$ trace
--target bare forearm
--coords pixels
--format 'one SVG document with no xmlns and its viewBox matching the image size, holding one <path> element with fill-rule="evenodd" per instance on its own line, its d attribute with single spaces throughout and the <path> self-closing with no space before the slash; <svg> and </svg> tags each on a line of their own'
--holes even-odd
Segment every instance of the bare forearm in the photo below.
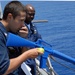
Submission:
<svg viewBox="0 0 75 75">
<path fill-rule="evenodd" d="M 41 52 L 37 49 L 39 48 L 33 48 L 35 49 L 31 49 L 23 53 L 19 56 L 15 58 L 11 59 L 10 60 L 10 64 L 8 69 L 4 75 L 6 75 L 10 73 L 19 67 L 23 62 L 29 58 L 36 58 L 39 54 L 43 54 L 43 52 Z"/>
<path fill-rule="evenodd" d="M 21 64 L 21 63 L 27 59 L 28 57 L 28 52 L 24 52 L 24 53 L 17 57 L 12 59 L 10 59 L 10 64 L 8 69 L 4 75 L 6 75 L 17 69 Z"/>
</svg>

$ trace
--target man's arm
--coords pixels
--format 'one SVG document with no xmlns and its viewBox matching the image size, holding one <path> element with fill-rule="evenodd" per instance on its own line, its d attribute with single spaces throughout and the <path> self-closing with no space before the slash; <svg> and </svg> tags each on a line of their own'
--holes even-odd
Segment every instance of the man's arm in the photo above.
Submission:
<svg viewBox="0 0 75 75">
<path fill-rule="evenodd" d="M 6 75 L 10 73 L 19 67 L 26 59 L 31 58 L 35 58 L 40 54 L 44 54 L 41 52 L 37 50 L 39 49 L 35 48 L 30 50 L 29 50 L 23 53 L 19 56 L 15 58 L 11 59 L 10 60 L 10 64 L 7 70 L 4 75 Z"/>
</svg>

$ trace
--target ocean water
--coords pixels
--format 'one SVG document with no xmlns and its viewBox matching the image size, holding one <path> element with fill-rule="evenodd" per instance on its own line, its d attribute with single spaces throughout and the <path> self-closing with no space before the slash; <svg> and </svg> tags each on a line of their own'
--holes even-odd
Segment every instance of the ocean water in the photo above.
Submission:
<svg viewBox="0 0 75 75">
<path fill-rule="evenodd" d="M 65 54 L 74 58 L 75 58 L 75 2 L 73 1 L 22 1 L 23 4 L 31 4 L 35 7 L 36 11 L 35 20 L 48 20 L 48 22 L 44 23 L 36 23 L 35 25 L 37 26 L 38 30 L 41 35 L 43 39 L 43 40 L 52 45 L 52 49 L 59 51 Z M 69 69 L 57 63 L 52 60 L 52 64 L 54 69 L 58 74 L 59 75 L 75 75 L 75 71 Z M 55 58 L 57 61 L 74 69 L 75 69 L 75 65 L 72 64 L 68 62 L 62 60 L 58 58 Z M 7 1 L 3 1 L 1 2 L 2 4 L 2 11 L 5 5 L 6 5 Z"/>
</svg>

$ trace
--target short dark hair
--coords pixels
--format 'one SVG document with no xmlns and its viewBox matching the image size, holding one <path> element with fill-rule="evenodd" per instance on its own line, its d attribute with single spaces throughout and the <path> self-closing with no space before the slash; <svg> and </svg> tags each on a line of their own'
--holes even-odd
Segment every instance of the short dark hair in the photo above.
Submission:
<svg viewBox="0 0 75 75">
<path fill-rule="evenodd" d="M 13 19 L 14 18 L 19 15 L 20 15 L 21 10 L 22 11 L 25 12 L 24 6 L 23 6 L 21 2 L 17 1 L 12 1 L 8 3 L 5 7 L 3 14 L 3 19 L 6 20 L 9 13 L 11 13 L 13 15 Z"/>
</svg>

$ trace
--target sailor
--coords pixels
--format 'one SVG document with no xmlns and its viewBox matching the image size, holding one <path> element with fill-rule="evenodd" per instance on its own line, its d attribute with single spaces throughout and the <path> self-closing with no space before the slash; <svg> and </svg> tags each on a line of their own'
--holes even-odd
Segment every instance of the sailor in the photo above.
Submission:
<svg viewBox="0 0 75 75">
<path fill-rule="evenodd" d="M 17 33 L 24 38 L 27 36 L 28 31 L 24 24 L 25 18 L 26 13 L 25 12 L 23 5 L 22 6 L 21 2 L 17 1 L 12 1 L 10 2 L 6 5 L 4 9 L 2 21 L 1 19 L 0 24 L 0 75 L 21 75 L 23 74 L 19 74 L 19 69 L 22 63 L 28 59 L 31 58 L 35 58 L 39 55 L 37 54 L 44 54 L 42 52 L 38 51 L 38 49 L 37 48 L 31 49 L 27 51 L 22 54 L 17 55 L 19 56 L 15 56 L 12 58 L 13 57 L 9 57 L 9 50 L 7 46 L 6 47 L 7 36 L 9 32 L 14 33 L 12 34 L 17 34 Z M 23 50 L 23 49 L 24 48 L 20 49 Z"/>
<path fill-rule="evenodd" d="M 35 14 L 35 10 L 33 6 L 29 4 L 27 4 L 26 6 L 25 4 L 26 15 L 25 24 L 27 27 L 29 32 L 28 35 L 28 40 L 35 42 L 39 39 L 42 39 L 40 33 L 39 35 L 38 31 L 36 27 L 32 22 L 32 21 L 34 18 Z M 36 64 L 34 59 L 27 59 L 27 61 L 25 62 L 31 69 L 31 71 L 32 75 L 36 75 Z"/>
</svg>

